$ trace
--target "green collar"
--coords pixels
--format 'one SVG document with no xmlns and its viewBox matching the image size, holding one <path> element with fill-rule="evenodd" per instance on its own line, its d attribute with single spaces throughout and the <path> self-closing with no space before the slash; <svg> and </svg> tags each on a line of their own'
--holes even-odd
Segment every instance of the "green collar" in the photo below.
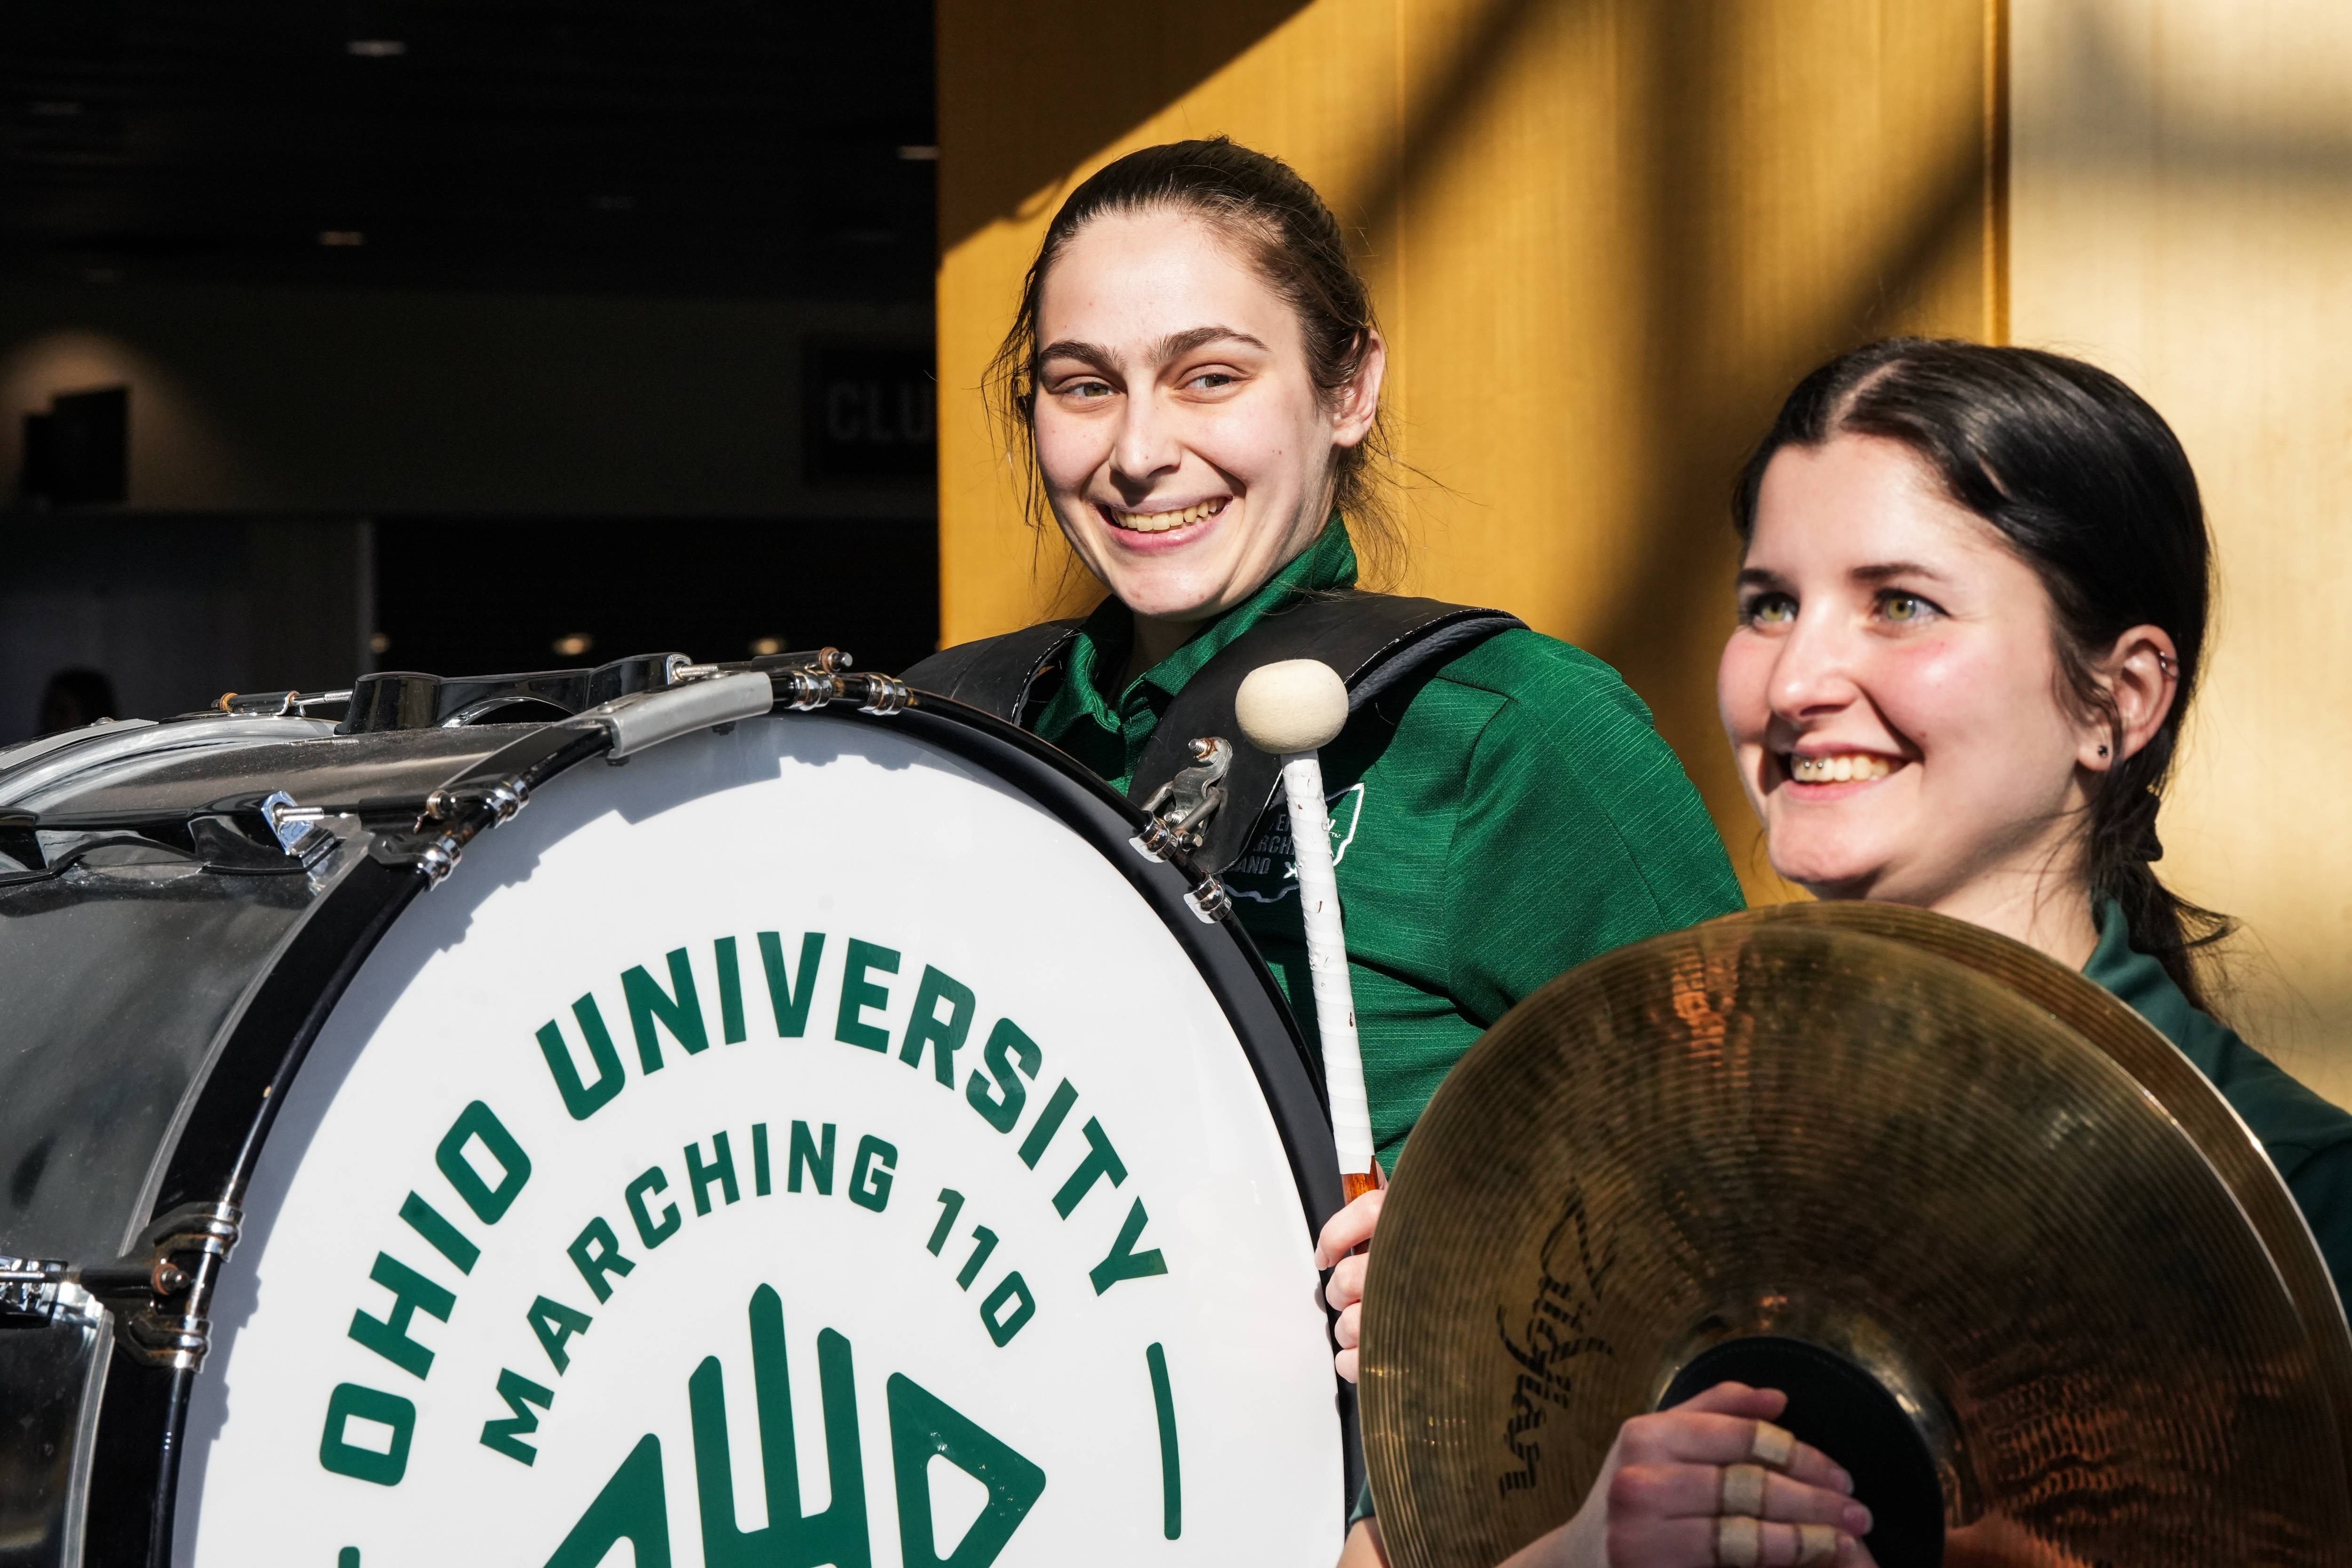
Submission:
<svg viewBox="0 0 2352 1568">
<path fill-rule="evenodd" d="M 2116 995 L 2164 1034 L 2227 1099 L 2292 1184 L 2313 1153 L 2352 1142 L 2352 1117 L 2285 1073 L 2221 1023 L 2192 1005 L 2155 957 L 2132 949 L 2121 908 L 2110 900 L 2100 909 L 2100 941 L 2083 974 Z M 2340 1284 L 2352 1284 L 2352 1219 L 2338 1208 L 2329 1216 L 2309 1215 Z"/>
<path fill-rule="evenodd" d="M 1133 637 L 1133 616 L 1116 597 L 1106 599 L 1083 624 L 1068 652 L 1062 701 L 1074 698 L 1080 710 L 1106 731 L 1119 732 L 1123 716 L 1150 703 L 1147 685 L 1164 697 L 1173 696 L 1217 654 L 1277 608 L 1297 596 L 1350 587 L 1356 581 L 1359 564 L 1341 519 L 1335 513 L 1316 541 L 1247 599 L 1211 623 L 1118 693 L 1116 706 L 1103 695 L 1104 679 L 1123 669 Z"/>
<path fill-rule="evenodd" d="M 2084 976 L 2124 1001 L 2210 1073 L 2214 1068 L 2200 1058 L 2200 1047 L 2210 1045 L 2204 1037 L 2221 1032 L 2213 1020 L 2195 1008 L 2156 958 L 2131 947 L 2126 918 L 2118 903 L 2107 900 L 2099 908 L 2099 942 L 2083 970 Z"/>
</svg>

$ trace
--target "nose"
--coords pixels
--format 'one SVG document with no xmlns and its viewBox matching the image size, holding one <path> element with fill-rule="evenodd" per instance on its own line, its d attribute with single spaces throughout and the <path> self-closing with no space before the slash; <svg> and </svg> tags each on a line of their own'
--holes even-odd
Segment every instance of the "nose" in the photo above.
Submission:
<svg viewBox="0 0 2352 1568">
<path fill-rule="evenodd" d="M 1768 699 L 1775 717 L 1793 724 L 1815 721 L 1852 704 L 1860 695 L 1857 667 L 1859 655 L 1854 631 L 1833 616 L 1819 614 L 1809 616 L 1801 612 L 1788 634 L 1781 639 L 1769 685 Z"/>
<path fill-rule="evenodd" d="M 1159 405 L 1150 387 L 1132 391 L 1123 401 L 1118 431 L 1111 453 L 1111 480 L 1125 500 L 1139 503 L 1149 496 L 1158 478 L 1175 471 L 1182 458 L 1172 419 Z"/>
</svg>

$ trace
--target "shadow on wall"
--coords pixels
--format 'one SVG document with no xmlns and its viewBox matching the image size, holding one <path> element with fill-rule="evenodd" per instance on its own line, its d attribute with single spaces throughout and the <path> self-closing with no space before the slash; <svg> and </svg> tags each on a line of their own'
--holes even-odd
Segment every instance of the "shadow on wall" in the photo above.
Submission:
<svg viewBox="0 0 2352 1568">
<path fill-rule="evenodd" d="M 1653 8 L 1654 177 L 1643 230 L 1631 236 L 1652 279 L 1641 328 L 1650 346 L 1643 483 L 1632 528 L 1641 542 L 1586 643 L 1653 705 L 1661 731 L 1701 784 L 1751 896 L 1796 895 L 1769 868 L 1760 833 L 1737 782 L 1715 701 L 1715 673 L 1729 623 L 1738 549 L 1728 513 L 1733 478 L 1790 389 L 1807 371 L 1845 348 L 1907 329 L 1957 251 L 1969 249 L 1987 216 L 1987 149 L 1980 136 L 1959 137 L 1935 150 L 1899 210 L 1885 214 L 1789 314 L 1762 331 L 1734 318 L 1741 300 L 1730 279 L 1744 259 L 1718 214 L 1738 208 L 1747 166 L 1722 92 L 1725 77 L 1740 68 L 1720 7 L 1699 0 L 1667 0 Z M 1704 613 L 1675 615 L 1672 607 L 1696 605 Z"/>
<path fill-rule="evenodd" d="M 940 73 L 940 123 L 957 127 L 959 138 L 942 146 L 939 242 L 942 256 L 992 221 L 1027 216 L 1040 200 L 1057 202 L 1071 173 L 1153 110 L 1180 98 L 1300 12 L 1312 0 L 1201 0 L 1197 5 L 1134 6 L 1116 26 L 1121 43 L 1116 69 L 1074 68 L 1057 71 L 1045 87 L 1030 92 L 1033 111 L 1008 114 L 951 100 L 974 89 L 1002 95 L 1009 84 L 950 69 Z M 1098 6 L 1074 0 L 1025 0 L 1020 5 L 989 6 L 991 30 L 1012 32 L 1011 58 L 1076 62 L 1069 40 L 1097 35 L 1105 24 Z"/>
<path fill-rule="evenodd" d="M 2342 49 L 2314 47 L 2285 73 L 2275 70 L 2258 117 L 2225 101 L 2200 102 L 2195 92 L 2168 82 L 2163 94 L 2133 58 L 2116 5 L 2057 0 L 2056 81 L 2035 95 L 2032 138 L 2020 155 L 2059 164 L 2076 174 L 2098 172 L 2123 178 L 2144 177 L 2155 172 L 2149 153 L 2151 131 L 2160 133 L 2162 171 L 2168 179 L 2258 179 L 2272 192 L 2289 196 L 2316 189 L 2340 194 L 2352 187 L 2352 110 L 2347 112 Z M 2225 65 L 2210 72 L 2213 84 L 2226 90 L 2238 79 Z"/>
</svg>

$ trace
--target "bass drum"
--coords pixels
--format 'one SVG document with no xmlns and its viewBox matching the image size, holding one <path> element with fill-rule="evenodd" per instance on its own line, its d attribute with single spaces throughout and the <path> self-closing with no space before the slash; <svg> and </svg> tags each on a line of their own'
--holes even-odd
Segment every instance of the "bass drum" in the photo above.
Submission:
<svg viewBox="0 0 2352 1568">
<path fill-rule="evenodd" d="M 667 1564 L 1330 1561 L 1356 1477 L 1351 1406 L 1334 1379 L 1311 1238 L 1340 1196 L 1318 1068 L 1253 952 L 1190 877 L 1132 846 L 1142 819 L 1063 756 L 1012 728 L 881 680 L 776 669 L 651 690 L 559 723 L 334 731 L 315 720 L 226 716 L 106 732 L 0 764 L 0 956 L 15 1039 L 0 1068 L 0 1130 L 16 1170 L 0 1198 L 0 1249 L 16 1257 L 14 1328 L 0 1326 L 0 1396 L 42 1412 L 60 1457 L 15 1452 L 14 1562 L 540 1565 Z"/>
</svg>

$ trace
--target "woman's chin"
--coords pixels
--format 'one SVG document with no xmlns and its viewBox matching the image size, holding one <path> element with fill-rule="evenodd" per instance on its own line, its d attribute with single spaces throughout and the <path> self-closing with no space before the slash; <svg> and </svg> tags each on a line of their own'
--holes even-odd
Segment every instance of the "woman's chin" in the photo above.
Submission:
<svg viewBox="0 0 2352 1568">
<path fill-rule="evenodd" d="M 1106 582 L 1112 593 L 1136 615 L 1146 619 L 1189 624 L 1213 617 L 1226 607 L 1226 583 L 1222 574 L 1192 569 L 1192 563 L 1163 561 L 1146 564 L 1115 563 Z"/>
<path fill-rule="evenodd" d="M 1858 857 L 1834 847 L 1801 848 L 1784 853 L 1779 844 L 1770 845 L 1770 861 L 1778 876 L 1802 888 L 1811 895 L 1824 901 L 1855 900 L 1874 897 L 1887 868 L 1877 857 Z"/>
</svg>

